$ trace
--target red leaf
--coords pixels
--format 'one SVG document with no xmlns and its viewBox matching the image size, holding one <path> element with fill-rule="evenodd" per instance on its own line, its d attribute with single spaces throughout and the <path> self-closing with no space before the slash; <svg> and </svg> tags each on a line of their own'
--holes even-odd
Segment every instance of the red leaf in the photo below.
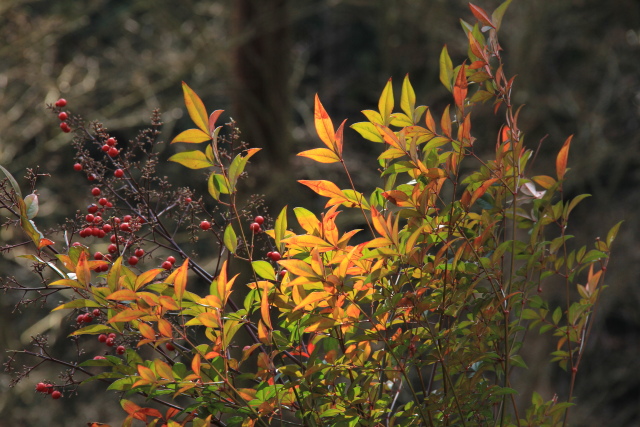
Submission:
<svg viewBox="0 0 640 427">
<path fill-rule="evenodd" d="M 453 91 L 455 104 L 461 111 L 463 108 L 463 104 L 467 94 L 467 89 L 468 85 L 466 77 L 466 66 L 463 64 L 459 69 Z"/>
<path fill-rule="evenodd" d="M 570 135 L 567 139 L 558 154 L 556 161 L 556 169 L 558 180 L 562 180 L 565 175 L 570 145 L 573 135 Z"/>
<path fill-rule="evenodd" d="M 487 14 L 484 10 L 470 3 L 469 4 L 470 9 L 473 14 L 483 25 L 488 26 L 489 26 L 494 29 L 496 28 Z"/>
</svg>

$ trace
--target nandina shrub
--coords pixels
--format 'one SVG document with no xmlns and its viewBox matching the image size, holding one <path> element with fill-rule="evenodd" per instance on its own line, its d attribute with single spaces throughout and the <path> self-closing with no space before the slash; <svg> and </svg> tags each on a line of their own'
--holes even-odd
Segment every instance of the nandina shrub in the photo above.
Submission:
<svg viewBox="0 0 640 427">
<path fill-rule="evenodd" d="M 375 110 L 362 111 L 367 120 L 350 126 L 366 140 L 379 144 L 380 187 L 366 190 L 352 177 L 343 154 L 345 121 L 337 129 L 316 96 L 314 122 L 322 146 L 298 154 L 320 163 L 340 163 L 344 168 L 346 190 L 327 180 L 299 181 L 328 201 L 320 215 L 299 207 L 269 217 L 255 196 L 244 207 L 238 193 L 249 159 L 259 151 L 240 142 L 235 126 L 216 126 L 221 110 L 208 115 L 198 95 L 183 83 L 186 107 L 196 127 L 180 133 L 171 143 L 206 144 L 205 149 L 179 152 L 169 159 L 193 170 L 207 170 L 207 197 L 189 188 L 174 189 L 156 170 L 160 117 L 154 112 L 153 126 L 122 150 L 100 123 L 86 128 L 77 116 L 60 115 L 62 105 L 50 106 L 73 133 L 77 157 L 73 168 L 93 180 L 88 190 L 96 203 L 60 227 L 63 244 L 55 244 L 56 236 L 43 236 L 34 222 L 39 207 L 36 192 L 23 198 L 17 182 L 5 171 L 0 203 L 31 240 L 36 252 L 27 256 L 46 285 L 36 290 L 39 299 L 68 298 L 54 310 L 72 310 L 78 327 L 71 335 L 80 342 L 96 340 L 105 346 L 100 355 L 86 354 L 81 362 L 60 360 L 46 351 L 18 350 L 7 366 L 20 354 L 74 368 L 61 384 L 38 383 L 35 391 L 61 398 L 88 380 L 109 381 L 108 389 L 120 391 L 126 426 L 140 421 L 148 425 L 247 426 L 277 424 L 315 426 L 470 425 L 565 425 L 606 269 L 609 254 L 619 223 L 591 248 L 572 248 L 568 227 L 570 213 L 587 195 L 566 199 L 563 190 L 571 137 L 564 142 L 556 158 L 555 176 L 530 176 L 526 170 L 533 152 L 526 148 L 518 122 L 519 110 L 511 101 L 514 79 L 505 75 L 497 32 L 509 0 L 490 15 L 477 6 L 469 5 L 478 24 L 462 22 L 469 44 L 468 58 L 455 68 L 445 46 L 440 57 L 440 79 L 454 101 L 439 112 L 418 104 L 408 76 L 403 80 L 398 111 L 390 79 Z M 526 350 L 528 329 L 550 335 L 557 345 L 549 360 L 567 371 L 568 394 L 546 400 L 535 392 L 530 407 L 518 408 L 511 378 L 518 369 L 527 369 L 520 354 Z M 495 133 L 495 155 L 482 159 L 476 148 L 488 149 L 487 141 L 472 136 L 473 108 L 490 102 L 505 122 Z M 338 230 L 338 215 L 347 208 L 361 214 L 366 229 Z M 562 286 L 564 299 L 560 305 L 545 298 L 547 286 Z M 208 252 L 191 257 L 190 245 L 205 238 Z M 230 260 L 251 266 L 249 276 L 232 272 Z M 109 239 L 108 255 L 94 251 L 101 239 Z M 7 281 L 4 288 L 28 292 L 29 288 Z M 35 347 L 46 347 L 45 337 L 34 337 Z M 70 244 L 76 234 L 90 240 Z M 195 292 L 203 282 L 208 290 Z"/>
</svg>

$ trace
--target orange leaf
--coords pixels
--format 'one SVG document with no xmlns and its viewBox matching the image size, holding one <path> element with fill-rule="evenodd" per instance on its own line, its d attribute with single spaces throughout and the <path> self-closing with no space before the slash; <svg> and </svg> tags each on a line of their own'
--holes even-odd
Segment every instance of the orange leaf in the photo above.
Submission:
<svg viewBox="0 0 640 427">
<path fill-rule="evenodd" d="M 137 291 L 139 289 L 143 286 L 152 281 L 160 272 L 164 271 L 164 269 L 157 268 L 145 272 L 139 275 L 135 282 L 134 289 L 135 290 Z"/>
<path fill-rule="evenodd" d="M 558 180 L 563 180 L 566 170 L 570 145 L 573 135 L 570 135 L 567 139 L 558 154 L 556 161 L 556 169 Z"/>
<path fill-rule="evenodd" d="M 154 329 L 149 325 L 143 322 L 138 323 L 138 328 L 141 334 L 146 338 L 150 340 L 155 340 L 156 338 Z"/>
<path fill-rule="evenodd" d="M 318 194 L 325 197 L 334 198 L 340 199 L 348 203 L 348 200 L 343 194 L 341 190 L 333 183 L 329 181 L 323 180 L 299 180 L 298 182 L 308 187 Z"/>
<path fill-rule="evenodd" d="M 133 301 L 137 300 L 138 297 L 136 293 L 128 289 L 122 289 L 111 294 L 106 298 L 110 300 L 121 301 Z"/>
<path fill-rule="evenodd" d="M 86 288 L 90 282 L 91 278 L 91 271 L 90 271 L 86 252 L 82 251 L 80 254 L 76 268 L 76 275 L 77 281 L 81 284 Z"/>
<path fill-rule="evenodd" d="M 296 311 L 308 305 L 312 304 L 321 300 L 326 299 L 330 297 L 330 293 L 322 291 L 320 292 L 316 292 L 312 293 L 305 298 L 295 307 L 293 311 Z"/>
<path fill-rule="evenodd" d="M 310 265 L 305 262 L 301 260 L 293 259 L 288 260 L 281 260 L 277 262 L 282 266 L 289 272 L 294 274 L 298 276 L 312 278 L 316 279 L 320 279 L 313 270 Z"/>
<path fill-rule="evenodd" d="M 199 129 L 189 129 L 182 132 L 175 137 L 171 142 L 171 144 L 178 142 L 189 143 L 199 143 L 211 140 L 211 138 L 209 134 Z"/>
<path fill-rule="evenodd" d="M 269 345 L 271 344 L 271 333 L 270 329 L 268 329 L 264 322 L 260 319 L 258 323 L 257 329 L 258 335 L 259 340 L 264 344 Z"/>
<path fill-rule="evenodd" d="M 196 354 L 193 359 L 191 363 L 191 367 L 193 372 L 199 376 L 200 376 L 201 361 L 201 357 L 200 354 Z"/>
<path fill-rule="evenodd" d="M 318 148 L 304 151 L 297 154 L 299 156 L 306 157 L 314 160 L 320 163 L 332 163 L 339 162 L 340 158 L 332 151 L 326 148 Z"/>
<path fill-rule="evenodd" d="M 463 64 L 460 68 L 457 75 L 456 80 L 453 91 L 454 99 L 456 105 L 461 111 L 463 108 L 463 104 L 465 99 L 467 95 L 467 91 L 468 85 L 466 77 L 466 66 Z"/>
<path fill-rule="evenodd" d="M 213 135 L 216 127 L 215 125 L 217 120 L 219 117 L 224 111 L 225 110 L 214 110 L 209 117 L 209 122 L 208 120 L 209 128 L 209 132 L 212 136 Z"/>
<path fill-rule="evenodd" d="M 168 296 L 160 296 L 159 298 L 159 302 L 162 307 L 169 310 L 179 310 L 180 306 L 178 305 L 174 299 Z"/>
<path fill-rule="evenodd" d="M 315 100 L 314 122 L 317 134 L 322 141 L 329 149 L 334 150 L 336 149 L 335 142 L 335 131 L 331 119 L 321 103 L 317 94 L 316 93 Z"/>
<path fill-rule="evenodd" d="M 189 259 L 187 258 L 182 265 L 171 274 L 166 280 L 167 283 L 173 283 L 176 295 L 177 295 L 178 299 L 182 299 L 182 297 L 186 288 L 188 271 L 188 265 Z"/>
<path fill-rule="evenodd" d="M 132 402 L 128 400 L 124 399 L 123 398 L 120 402 L 120 403 L 122 407 L 127 413 L 131 415 L 137 412 L 141 409 L 140 406 L 139 406 Z"/>
<path fill-rule="evenodd" d="M 118 313 L 109 319 L 109 323 L 127 322 L 138 319 L 143 316 L 150 314 L 145 311 L 141 310 L 127 309 Z"/>
<path fill-rule="evenodd" d="M 163 336 L 171 338 L 172 336 L 172 327 L 170 323 L 166 320 L 162 318 L 158 320 L 158 329 L 159 331 Z"/>
<path fill-rule="evenodd" d="M 335 145 L 336 153 L 340 156 L 342 155 L 343 147 L 343 136 L 344 126 L 347 120 L 345 118 L 341 124 L 335 134 Z"/>
<path fill-rule="evenodd" d="M 208 119 L 205 107 L 202 101 L 194 91 L 184 82 L 182 82 L 182 86 L 184 94 L 185 105 L 192 120 L 197 127 L 207 134 L 208 131 Z"/>
<path fill-rule="evenodd" d="M 261 313 L 262 319 L 267 326 L 272 330 L 273 328 L 270 318 L 269 307 L 269 303 L 268 299 L 269 289 L 270 282 L 265 281 L 263 282 L 261 301 Z"/>
<path fill-rule="evenodd" d="M 385 126 L 379 125 L 374 123 L 378 131 L 383 138 L 385 142 L 395 148 L 404 152 L 404 145 L 399 138 L 392 130 Z"/>
<path fill-rule="evenodd" d="M 151 382 L 155 382 L 156 380 L 156 376 L 151 369 L 143 365 L 138 365 L 137 368 L 140 376 L 144 379 Z"/>
</svg>

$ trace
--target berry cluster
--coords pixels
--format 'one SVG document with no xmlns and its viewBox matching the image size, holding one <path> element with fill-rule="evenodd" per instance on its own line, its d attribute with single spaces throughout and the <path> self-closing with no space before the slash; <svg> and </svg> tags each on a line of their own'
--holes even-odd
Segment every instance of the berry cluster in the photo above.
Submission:
<svg viewBox="0 0 640 427">
<path fill-rule="evenodd" d="M 40 382 L 35 387 L 36 391 L 40 393 L 44 393 L 50 395 L 54 399 L 59 399 L 63 396 L 62 395 L 61 391 L 57 390 L 54 389 L 54 385 L 49 383 L 46 383 Z"/>
<path fill-rule="evenodd" d="M 61 122 L 60 124 L 60 128 L 63 132 L 67 133 L 71 132 L 71 128 L 67 121 L 69 117 L 68 113 L 63 111 L 58 112 L 58 117 Z M 68 102 L 64 98 L 60 98 L 54 103 L 55 107 L 62 108 L 66 106 Z M 80 168 L 75 170 L 81 170 Z"/>
</svg>

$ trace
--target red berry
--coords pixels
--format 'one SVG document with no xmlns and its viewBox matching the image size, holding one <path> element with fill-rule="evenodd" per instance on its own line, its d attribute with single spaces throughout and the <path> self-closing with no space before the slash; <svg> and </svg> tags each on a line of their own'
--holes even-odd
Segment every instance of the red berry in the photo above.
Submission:
<svg viewBox="0 0 640 427">
<path fill-rule="evenodd" d="M 90 230 L 92 230 L 92 232 L 91 234 L 96 237 L 99 237 L 101 231 L 104 232 L 101 229 L 94 227 Z"/>
<path fill-rule="evenodd" d="M 75 171 L 81 171 L 82 169 L 82 165 L 79 163 L 75 163 L 73 167 Z"/>
<path fill-rule="evenodd" d="M 101 315 L 101 311 L 97 308 L 92 311 L 93 316 L 97 318 L 98 317 Z"/>
<path fill-rule="evenodd" d="M 107 201 L 106 206 L 108 208 L 114 207 L 113 206 L 113 204 L 111 202 Z"/>
<path fill-rule="evenodd" d="M 142 217 L 139 216 L 137 219 L 137 221 L 141 224 L 142 224 L 146 223 L 146 219 Z"/>
<path fill-rule="evenodd" d="M 111 147 L 108 145 L 104 144 L 101 148 L 101 149 L 103 152 L 107 152 L 109 151 Z"/>
<path fill-rule="evenodd" d="M 116 352 L 117 354 L 121 355 L 125 353 L 125 347 L 121 345 L 117 347 Z"/>
<path fill-rule="evenodd" d="M 86 323 L 91 323 L 93 319 L 93 316 L 92 318 L 91 314 L 88 313 L 83 316 L 83 322 Z"/>
<path fill-rule="evenodd" d="M 115 157 L 119 154 L 119 150 L 114 147 L 111 147 L 108 151 L 108 155 L 111 157 Z"/>
<path fill-rule="evenodd" d="M 98 337 L 98 341 L 102 343 L 104 343 L 106 342 L 108 338 L 106 334 L 100 334 Z"/>
<path fill-rule="evenodd" d="M 82 238 L 86 238 L 87 236 L 85 232 L 85 229 L 83 229 L 79 231 L 79 236 Z"/>
<path fill-rule="evenodd" d="M 54 399 L 60 399 L 62 397 L 62 393 L 60 391 L 56 390 L 51 393 L 51 397 Z"/>
<path fill-rule="evenodd" d="M 88 206 L 88 212 L 91 213 L 96 213 L 98 210 L 98 206 L 94 204 L 92 204 Z"/>
<path fill-rule="evenodd" d="M 115 339 L 117 335 L 115 334 L 117 333 L 109 333 L 108 336 L 108 338 Z"/>
<path fill-rule="evenodd" d="M 116 217 L 115 216 L 114 221 L 116 224 L 120 224 L 121 220 L 119 217 Z"/>
<path fill-rule="evenodd" d="M 262 230 L 259 223 L 255 222 L 254 222 L 250 224 L 250 230 L 255 234 L 257 234 L 261 232 Z"/>
<path fill-rule="evenodd" d="M 275 251 L 273 252 L 271 252 L 269 256 L 269 253 L 268 256 L 272 261 L 276 262 L 280 260 L 281 258 L 281 256 L 279 252 Z"/>
<path fill-rule="evenodd" d="M 108 264 L 104 264 L 101 268 L 101 272 L 105 272 L 108 271 L 109 267 L 109 265 Z M 111 261 L 111 258 L 106 258 L 110 255 L 106 255 L 105 258 L 105 260 Z"/>
<path fill-rule="evenodd" d="M 134 256 L 130 256 L 132 257 L 129 257 L 128 262 L 130 265 L 135 266 L 138 262 L 139 261 L 138 257 Z"/>
<path fill-rule="evenodd" d="M 190 204 L 192 202 L 192 198 L 190 197 L 186 197 L 184 200 L 186 204 Z"/>
<path fill-rule="evenodd" d="M 104 206 L 108 204 L 108 200 L 105 198 L 100 198 L 98 202 L 101 206 Z"/>
<path fill-rule="evenodd" d="M 166 261 L 170 262 L 172 265 L 175 264 L 176 260 L 175 257 L 171 256 L 170 256 L 168 257 L 167 257 Z"/>
<path fill-rule="evenodd" d="M 67 133 L 71 132 L 71 129 L 67 122 L 62 122 L 61 124 L 60 122 L 60 127 L 63 132 Z"/>
<path fill-rule="evenodd" d="M 200 223 L 200 228 L 205 231 L 211 228 L 211 226 L 210 222 L 205 220 Z"/>
<path fill-rule="evenodd" d="M 112 226 L 109 224 L 104 224 L 102 227 L 103 231 L 106 233 L 110 232 L 112 230 Z"/>
<path fill-rule="evenodd" d="M 58 107 L 64 107 L 68 104 L 67 103 L 66 99 L 62 98 L 60 98 L 55 102 L 55 106 Z"/>
<path fill-rule="evenodd" d="M 63 121 L 67 120 L 68 116 L 69 115 L 65 112 L 61 112 L 58 114 L 58 118 L 62 121 Z"/>
<path fill-rule="evenodd" d="M 280 271 L 279 274 L 280 278 L 284 278 L 285 274 L 286 276 L 287 270 L 284 269 Z"/>
<path fill-rule="evenodd" d="M 108 337 L 106 341 L 105 342 L 106 345 L 110 347 L 111 347 L 115 344 L 114 339 L 115 338 Z"/>
<path fill-rule="evenodd" d="M 116 141 L 115 138 L 111 137 L 106 140 L 106 144 L 109 146 L 113 146 L 116 145 Z"/>
<path fill-rule="evenodd" d="M 94 218 L 95 218 L 93 214 L 87 214 L 85 218 L 87 222 L 93 222 Z"/>
<path fill-rule="evenodd" d="M 166 349 L 169 351 L 174 351 L 175 349 L 174 345 L 170 342 L 167 342 L 165 345 Z"/>
<path fill-rule="evenodd" d="M 132 215 L 126 215 L 121 219 L 125 222 L 131 222 L 132 217 L 130 216 Z"/>
<path fill-rule="evenodd" d="M 87 176 L 87 179 L 90 181 L 94 181 L 96 178 L 94 174 L 91 174 Z"/>
<path fill-rule="evenodd" d="M 73 242 L 71 246 L 81 246 L 81 243 L 79 242 Z"/>
<path fill-rule="evenodd" d="M 84 322 L 84 314 L 81 314 L 77 316 L 76 321 L 79 324 Z"/>
<path fill-rule="evenodd" d="M 128 222 L 124 222 L 120 224 L 119 229 L 124 232 L 130 232 L 131 230 L 130 224 Z"/>
<path fill-rule="evenodd" d="M 108 247 L 108 251 L 111 253 L 113 253 L 117 252 L 117 246 L 114 244 L 110 244 Z"/>
<path fill-rule="evenodd" d="M 106 360 L 106 357 L 99 355 L 97 356 L 96 356 L 92 359 L 95 360 Z"/>
<path fill-rule="evenodd" d="M 166 270 L 170 270 L 173 266 L 173 264 L 168 261 L 166 261 L 162 263 L 161 267 Z"/>
<path fill-rule="evenodd" d="M 96 225 L 101 223 L 102 221 L 102 217 L 100 216 L 95 216 L 93 220 L 93 223 L 96 224 Z"/>
<path fill-rule="evenodd" d="M 95 196 L 99 196 L 101 194 L 101 190 L 97 187 L 94 187 L 91 191 L 92 195 Z"/>
<path fill-rule="evenodd" d="M 43 393 L 47 391 L 48 387 L 47 388 L 47 384 L 40 382 L 36 384 L 36 391 L 39 392 Z"/>
<path fill-rule="evenodd" d="M 100 238 L 104 238 L 106 234 L 106 232 L 105 231 L 101 229 L 96 229 L 98 230 L 97 233 L 97 237 Z"/>
<path fill-rule="evenodd" d="M 255 222 L 261 225 L 264 223 L 264 218 L 261 216 L 257 216 L 254 218 L 254 222 Z"/>
<path fill-rule="evenodd" d="M 116 169 L 114 172 L 114 176 L 118 178 L 120 178 L 124 176 L 124 171 L 121 169 Z"/>
<path fill-rule="evenodd" d="M 94 259 L 97 260 L 103 260 L 104 257 L 102 253 L 100 252 L 96 252 L 94 255 Z"/>
</svg>

